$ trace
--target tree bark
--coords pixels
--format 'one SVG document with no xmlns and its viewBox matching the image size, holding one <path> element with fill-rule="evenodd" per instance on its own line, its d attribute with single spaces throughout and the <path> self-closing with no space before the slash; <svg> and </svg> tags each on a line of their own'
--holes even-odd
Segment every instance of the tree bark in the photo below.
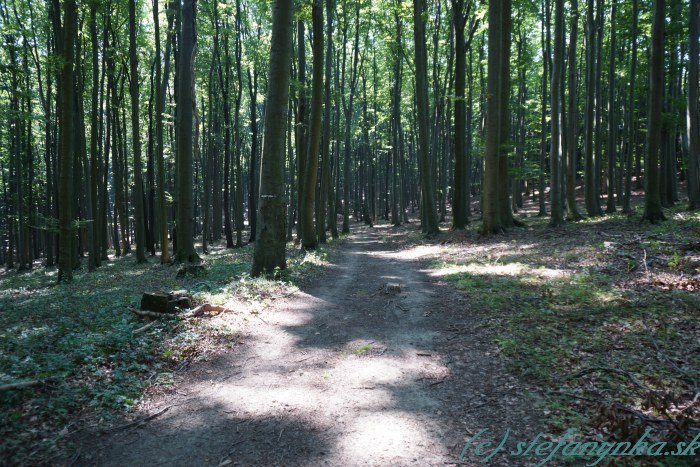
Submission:
<svg viewBox="0 0 700 467">
<path fill-rule="evenodd" d="M 428 112 L 427 57 L 424 14 L 425 8 L 425 0 L 413 0 L 414 7 L 413 16 L 414 24 L 416 89 L 417 105 L 418 146 L 421 187 L 421 196 L 422 230 L 424 234 L 431 235 L 439 233 L 439 227 L 435 209 L 429 149 Z"/>
<path fill-rule="evenodd" d="M 698 49 L 700 0 L 690 0 L 689 21 L 688 79 L 687 128 L 689 143 L 689 155 L 688 180 L 689 210 L 700 209 L 700 117 L 698 109 L 698 69 L 699 53 Z"/>
<path fill-rule="evenodd" d="M 554 47 L 551 83 L 550 89 L 551 93 L 551 135 L 550 168 L 551 182 L 550 186 L 551 206 L 551 216 L 550 225 L 554 227 L 561 225 L 564 221 L 561 201 L 560 162 L 562 151 L 560 95 L 560 82 L 563 66 L 563 28 L 564 24 L 563 0 L 554 0 Z"/>
<path fill-rule="evenodd" d="M 313 55 L 312 93 L 310 127 L 309 132 L 309 147 L 305 163 L 303 198 L 300 216 L 302 224 L 302 247 L 307 250 L 312 250 L 316 248 L 318 242 L 314 219 L 316 192 L 323 107 L 323 56 L 324 52 L 323 45 L 323 7 L 322 0 L 314 0 L 312 7 Z"/>
<path fill-rule="evenodd" d="M 59 84 L 60 88 L 59 125 L 60 132 L 59 159 L 60 163 L 59 184 L 59 264 L 58 281 L 68 281 L 72 280 L 73 259 L 74 255 L 73 242 L 74 233 L 73 228 L 73 157 L 75 149 L 75 139 L 73 105 L 75 86 L 74 74 L 75 44 L 77 37 L 77 10 L 75 0 L 65 0 L 63 26 L 60 22 L 57 1 L 54 0 L 54 33 L 60 46 L 57 50 L 62 58 Z"/>
<path fill-rule="evenodd" d="M 145 250 L 145 243 L 146 239 L 145 228 L 144 199 L 141 160 L 141 144 L 140 131 L 138 69 L 138 65 L 136 37 L 136 0 L 129 0 L 129 50 L 131 107 L 132 143 L 135 188 L 134 193 L 135 215 L 135 249 L 137 263 L 146 263 Z"/>
<path fill-rule="evenodd" d="M 567 151 L 568 155 L 567 162 L 566 180 L 567 216 L 570 221 L 579 221 L 582 217 L 578 210 L 576 202 L 576 180 L 578 152 L 578 101 L 577 62 L 576 58 L 577 54 L 578 22 L 579 17 L 578 6 L 578 0 L 571 0 L 571 8 L 572 12 L 571 23 L 569 51 L 568 98 L 568 142 Z"/>
<path fill-rule="evenodd" d="M 503 45 L 502 41 L 503 29 L 502 17 L 504 5 L 504 0 L 489 0 L 488 16 L 489 20 L 488 39 L 489 48 L 488 55 L 488 85 L 486 99 L 486 135 L 484 159 L 485 159 L 482 208 L 483 216 L 481 231 L 482 235 L 497 234 L 504 232 L 499 205 L 499 183 L 506 183 L 499 179 L 500 130 L 501 120 L 500 114 L 501 108 L 499 96 L 502 91 L 500 68 L 502 64 Z"/>
<path fill-rule="evenodd" d="M 652 223 L 665 220 L 661 205 L 659 181 L 659 161 L 661 146 L 663 101 L 664 45 L 665 15 L 665 0 L 655 0 L 652 25 L 650 71 L 649 108 L 648 154 L 645 160 L 645 209 L 642 218 Z"/>
<path fill-rule="evenodd" d="M 179 62 L 177 108 L 177 119 L 176 123 L 177 135 L 177 245 L 176 261 L 180 263 L 200 261 L 194 247 L 193 214 L 193 185 L 192 181 L 193 153 L 193 77 L 195 54 L 195 0 L 184 0 L 181 6 L 181 37 L 182 41 L 179 47 Z"/>
<path fill-rule="evenodd" d="M 274 274 L 276 269 L 286 269 L 285 238 L 284 166 L 285 150 L 285 128 L 287 121 L 287 107 L 289 88 L 289 72 L 292 49 L 292 26 L 293 0 L 276 0 L 273 12 L 273 19 L 270 61 L 266 102 L 263 147 L 261 166 L 260 202 L 257 239 L 254 252 L 252 273 L 254 277 L 263 274 Z"/>
<path fill-rule="evenodd" d="M 628 133 L 627 152 L 625 180 L 625 192 L 623 208 L 624 213 L 632 213 L 631 200 L 632 174 L 636 151 L 636 117 L 635 94 L 637 59 L 638 12 L 638 8 L 639 0 L 632 0 L 632 18 L 631 39 L 632 43 L 630 73 L 629 104 L 627 125 Z"/>
<path fill-rule="evenodd" d="M 607 194 L 606 213 L 614 213 L 616 210 L 615 195 L 615 187 L 616 143 L 616 132 L 617 120 L 615 116 L 615 69 L 616 37 L 615 24 L 617 5 L 616 0 L 611 0 L 610 37 L 610 59 L 608 73 L 608 130 L 607 153 L 608 163 L 607 186 Z"/>
</svg>

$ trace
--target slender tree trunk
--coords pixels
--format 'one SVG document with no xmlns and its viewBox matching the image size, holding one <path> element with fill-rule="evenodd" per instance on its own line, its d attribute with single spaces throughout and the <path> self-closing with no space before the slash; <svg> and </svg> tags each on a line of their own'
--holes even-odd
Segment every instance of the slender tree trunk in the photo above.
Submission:
<svg viewBox="0 0 700 467">
<path fill-rule="evenodd" d="M 319 213 L 317 225 L 317 235 L 319 243 L 326 243 L 326 232 L 327 220 L 326 213 L 333 213 L 327 201 L 332 198 L 329 190 L 331 167 L 330 155 L 331 123 L 331 95 L 333 46 L 332 42 L 333 22 L 333 0 L 326 0 L 326 37 L 325 78 L 323 120 L 323 136 L 322 157 L 321 180 L 319 207 Z"/>
<path fill-rule="evenodd" d="M 548 128 L 546 116 L 547 116 L 547 84 L 549 77 L 549 41 L 549 1 L 543 0 L 542 4 L 543 12 L 543 16 L 547 19 L 542 23 L 541 30 L 541 35 L 543 62 L 542 87 L 541 98 L 541 130 L 538 186 L 539 192 L 538 200 L 539 202 L 539 216 L 546 216 L 545 191 L 545 168 L 547 148 L 546 146 L 547 140 Z M 545 36 L 545 27 L 548 33 Z"/>
<path fill-rule="evenodd" d="M 633 163 L 635 159 L 636 149 L 636 124 L 635 87 L 636 83 L 637 57 L 638 14 L 638 8 L 639 0 L 632 0 L 632 20 L 631 39 L 632 43 L 630 73 L 629 104 L 627 125 L 628 133 L 626 166 L 625 177 L 625 192 L 623 208 L 624 213 L 632 213 L 631 198 Z"/>
<path fill-rule="evenodd" d="M 595 53 L 596 53 L 594 82 L 595 102 L 595 122 L 594 175 L 595 197 L 596 209 L 599 214 L 602 214 L 601 199 L 602 156 L 603 130 L 602 120 L 603 106 L 602 78 L 603 60 L 603 36 L 604 14 L 604 0 L 598 0 L 595 24 L 596 33 L 595 38 L 596 44 Z"/>
<path fill-rule="evenodd" d="M 654 223 L 665 220 L 661 204 L 659 184 L 659 161 L 661 146 L 663 99 L 664 47 L 665 13 L 665 0 L 655 0 L 653 14 L 651 44 L 650 71 L 649 110 L 648 153 L 645 159 L 645 209 L 643 215 L 643 219 Z"/>
<path fill-rule="evenodd" d="M 257 230 L 257 200 L 258 194 L 257 190 L 258 180 L 257 168 L 258 150 L 258 134 L 257 111 L 258 73 L 256 68 L 251 75 L 250 67 L 248 70 L 248 75 L 250 98 L 250 114 L 251 136 L 251 146 L 249 162 L 249 191 L 248 198 L 249 202 L 248 211 L 249 223 L 251 231 L 249 239 L 249 243 L 255 241 Z"/>
<path fill-rule="evenodd" d="M 297 22 L 297 45 L 298 63 L 297 72 L 298 92 L 297 119 L 295 132 L 296 136 L 297 176 L 297 215 L 301 215 L 301 205 L 303 201 L 304 180 L 305 168 L 305 160 L 307 148 L 307 123 L 308 119 L 306 105 L 306 61 L 304 23 L 300 18 Z M 301 242 L 303 225 L 300 218 L 297 224 L 297 240 Z"/>
<path fill-rule="evenodd" d="M 576 205 L 576 181 L 578 150 L 578 103 L 577 62 L 576 58 L 577 54 L 578 22 L 579 15 L 578 8 L 578 0 L 571 0 L 571 7 L 572 12 L 571 21 L 569 51 L 568 114 L 568 151 L 566 190 L 568 217 L 569 220 L 576 221 L 580 220 L 581 216 Z"/>
<path fill-rule="evenodd" d="M 350 186 L 351 164 L 351 133 L 353 113 L 353 103 L 357 80 L 358 72 L 357 74 L 359 54 L 359 31 L 360 27 L 359 14 L 360 6 L 358 2 L 357 7 L 355 25 L 355 39 L 353 47 L 353 59 L 352 68 L 350 74 L 350 85 L 349 96 L 347 102 L 343 99 L 345 119 L 344 148 L 343 189 L 343 216 L 342 233 L 350 233 L 349 224 Z M 345 27 L 347 28 L 347 18 Z"/>
<path fill-rule="evenodd" d="M 486 103 L 486 110 L 487 114 L 486 127 L 484 182 L 483 200 L 482 204 L 483 218 L 481 229 L 481 234 L 498 234 L 504 231 L 500 214 L 498 188 L 500 183 L 506 183 L 499 179 L 500 126 L 501 122 L 500 113 L 501 108 L 499 98 L 501 91 L 501 77 L 500 68 L 502 64 L 502 54 L 504 53 L 502 41 L 502 30 L 503 0 L 489 0 L 488 16 L 489 20 L 488 41 L 489 46 L 488 61 L 488 85 Z"/>
<path fill-rule="evenodd" d="M 563 29 L 564 25 L 563 0 L 554 0 L 554 50 L 552 68 L 551 89 L 551 139 L 550 162 L 551 182 L 550 186 L 551 206 L 551 218 L 550 225 L 554 227 L 563 224 L 564 220 L 561 201 L 560 162 L 562 151 L 560 95 L 560 80 L 564 66 L 563 59 Z"/>
<path fill-rule="evenodd" d="M 700 0 L 690 0 L 689 23 L 688 80 L 687 127 L 689 145 L 688 158 L 689 156 L 688 179 L 689 209 L 693 210 L 700 209 L 700 117 L 698 109 L 698 62 L 699 58 L 698 45 L 700 15 Z"/>
<path fill-rule="evenodd" d="M 617 120 L 615 114 L 615 69 L 616 37 L 615 24 L 617 4 L 616 0 L 611 0 L 610 37 L 610 58 L 608 74 L 608 130 L 607 153 L 608 163 L 607 186 L 607 194 L 606 213 L 612 213 L 616 211 L 616 205 L 614 196 L 615 190 L 615 179 L 616 153 L 617 149 L 616 144 L 616 132 Z"/>
<path fill-rule="evenodd" d="M 236 247 L 243 247 L 242 237 L 243 223 L 243 193 L 242 158 L 241 154 L 242 150 L 242 137 L 240 129 L 240 110 L 242 98 L 242 74 L 241 70 L 242 54 L 242 46 L 241 42 L 242 26 L 240 0 L 236 0 L 236 62 L 237 92 L 235 104 L 234 127 L 236 144 L 235 163 L 235 200 L 234 210 L 236 229 Z"/>
<path fill-rule="evenodd" d="M 132 147 L 134 162 L 134 178 L 135 188 L 134 193 L 135 215 L 135 239 L 136 259 L 137 263 L 146 262 L 145 251 L 145 244 L 146 240 L 145 227 L 144 199 L 141 160 L 141 149 L 139 105 L 138 64 L 136 38 L 136 0 L 129 0 L 129 47 L 130 81 L 132 140 Z"/>
<path fill-rule="evenodd" d="M 58 51 L 62 59 L 59 84 L 61 98 L 59 112 L 60 145 L 59 150 L 60 169 L 59 178 L 59 264 L 58 281 L 68 281 L 72 280 L 73 259 L 74 255 L 73 208 L 73 157 L 76 145 L 75 140 L 73 104 L 75 85 L 74 71 L 75 49 L 75 43 L 77 39 L 77 10 L 75 0 L 66 0 L 64 6 L 64 20 L 62 26 L 59 18 L 58 2 L 54 0 L 54 32 L 60 47 Z"/>
<path fill-rule="evenodd" d="M 153 13 L 155 40 L 155 53 L 156 113 L 155 123 L 156 145 L 157 185 L 159 237 L 161 252 L 161 263 L 165 264 L 170 261 L 166 200 L 165 193 L 165 173 L 164 150 L 163 117 L 165 98 L 165 87 L 160 83 L 163 83 L 161 60 L 160 35 L 159 26 L 158 0 L 153 0 Z M 165 54 L 167 60 L 169 54 Z"/>
<path fill-rule="evenodd" d="M 501 120 L 499 124 L 499 183 L 498 187 L 499 205 L 501 220 L 501 226 L 505 229 L 509 228 L 516 224 L 512 214 L 510 198 L 508 161 L 510 132 L 510 114 L 509 110 L 510 94 L 510 58 L 512 21 L 511 17 L 512 9 L 512 0 L 504 0 L 502 5 L 501 48 L 501 59 L 500 74 L 501 72 L 499 99 L 499 116 Z M 517 225 L 523 225 L 518 220 Z"/>
<path fill-rule="evenodd" d="M 323 107 L 323 56 L 324 52 L 323 45 L 323 7 L 322 0 L 314 0 L 312 7 L 313 51 L 313 67 L 311 113 L 309 136 L 309 148 L 305 164 L 303 198 L 301 205 L 300 219 L 302 223 L 302 247 L 307 250 L 312 250 L 316 248 L 318 242 L 314 222 L 314 216 L 320 144 Z"/>
<path fill-rule="evenodd" d="M 439 232 L 438 220 L 435 211 L 434 194 L 432 179 L 429 149 L 428 109 L 427 57 L 424 13 L 425 9 L 425 0 L 413 0 L 414 7 L 413 16 L 414 24 L 416 91 L 417 103 L 418 148 L 421 185 L 421 212 L 423 221 L 422 226 L 423 234 L 432 235 Z"/>
<path fill-rule="evenodd" d="M 466 118 L 465 92 L 466 64 L 465 35 L 466 17 L 463 13 L 463 0 L 453 0 L 452 2 L 455 37 L 455 95 L 454 110 L 455 114 L 454 147 L 455 168 L 454 173 L 453 218 L 453 229 L 464 229 L 468 223 L 467 212 L 467 194 L 469 187 L 467 183 L 468 173 L 465 144 Z"/>
<path fill-rule="evenodd" d="M 286 268 L 285 246 L 284 158 L 285 152 L 285 128 L 287 121 L 287 107 L 289 88 L 289 72 L 292 50 L 292 26 L 293 0 L 276 0 L 273 12 L 273 19 L 270 60 L 266 101 L 263 149 L 261 161 L 260 214 L 257 239 L 254 252 L 252 275 L 257 276 L 264 274 L 274 274 L 276 270 Z"/>
</svg>

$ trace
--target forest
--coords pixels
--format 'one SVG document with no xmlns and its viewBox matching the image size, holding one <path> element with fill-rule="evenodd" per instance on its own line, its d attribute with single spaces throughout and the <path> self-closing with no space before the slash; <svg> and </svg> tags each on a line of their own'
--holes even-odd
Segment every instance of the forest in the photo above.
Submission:
<svg viewBox="0 0 700 467">
<path fill-rule="evenodd" d="M 700 79 L 700 0 L 213 0 L 0 0 L 0 267 L 0 465 L 126 465 L 159 461 L 171 465 L 322 465 L 434 465 L 488 462 L 527 465 L 534 460 L 505 452 L 486 458 L 466 442 L 486 427 L 497 444 L 506 428 L 526 441 L 540 434 L 552 442 L 577 430 L 576 441 L 606 440 L 668 443 L 667 453 L 639 452 L 641 465 L 693 465 L 700 450 Z M 161 453 L 158 436 L 175 437 L 180 429 L 191 432 L 187 442 L 170 441 Z M 362 415 L 346 410 L 358 390 L 366 395 Z M 218 439 L 207 450 L 195 442 L 209 426 Z M 558 453 L 551 465 L 574 465 L 582 460 Z M 149 308 L 148 299 L 163 300 L 163 307 Z M 334 406 L 323 414 L 312 407 Z"/>
</svg>

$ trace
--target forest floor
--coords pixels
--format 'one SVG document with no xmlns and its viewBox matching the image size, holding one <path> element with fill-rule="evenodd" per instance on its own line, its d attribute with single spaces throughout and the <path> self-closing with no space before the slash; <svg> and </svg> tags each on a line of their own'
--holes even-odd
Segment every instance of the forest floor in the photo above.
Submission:
<svg viewBox="0 0 700 467">
<path fill-rule="evenodd" d="M 528 206 L 519 214 L 527 225 L 497 237 L 479 237 L 476 224 L 461 232 L 448 231 L 430 239 L 422 238 L 415 223 L 396 228 L 384 223 L 373 228 L 356 226 L 349 237 L 308 256 L 291 250 L 290 272 L 280 281 L 251 280 L 244 272 L 249 265 L 249 247 L 239 251 L 213 250 L 207 277 L 177 280 L 173 271 L 154 264 L 134 269 L 133 263 L 112 262 L 111 276 L 82 275 L 83 285 L 48 287 L 38 271 L 23 277 L 0 276 L 0 317 L 2 328 L 1 373 L 38 378 L 44 373 L 65 375 L 65 380 L 30 389 L 28 394 L 0 393 L 4 458 L 11 464 L 126 465 L 410 465 L 480 464 L 510 429 L 506 445 L 486 465 L 536 465 L 543 457 L 510 454 L 518 441 L 557 440 L 570 428 L 577 431 L 569 440 L 636 440 L 651 426 L 650 440 L 671 442 L 694 437 L 700 428 L 700 216 L 677 209 L 667 211 L 668 221 L 655 226 L 639 222 L 639 216 L 607 215 L 553 229 Z M 163 289 L 188 288 L 198 301 L 222 304 L 237 311 L 162 323 L 134 336 L 134 330 L 145 323 L 124 310 L 124 303 L 137 303 L 138 291 L 152 290 L 156 283 Z M 636 457 L 630 461 L 658 465 L 693 465 L 698 457 Z M 93 319 L 93 339 L 76 337 L 75 321 Z M 494 442 L 480 455 L 464 444 L 474 436 Z M 594 460 L 554 458 L 548 465 L 583 465 Z M 83 299 L 94 305 L 97 316 L 86 316 Z M 90 291 L 99 291 L 107 303 L 96 302 Z M 57 313 L 69 318 L 49 324 Z M 48 343 L 65 347 L 49 352 Z M 67 352 L 69 362 L 55 362 Z"/>
</svg>

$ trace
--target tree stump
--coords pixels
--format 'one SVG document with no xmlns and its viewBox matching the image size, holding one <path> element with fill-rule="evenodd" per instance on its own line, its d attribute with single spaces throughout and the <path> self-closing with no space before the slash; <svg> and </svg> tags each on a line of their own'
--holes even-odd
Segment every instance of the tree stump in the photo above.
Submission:
<svg viewBox="0 0 700 467">
<path fill-rule="evenodd" d="M 191 308 L 191 295 L 185 291 L 174 291 L 167 294 L 159 293 L 144 293 L 142 296 L 140 309 L 146 311 L 152 311 L 158 313 L 176 313 L 179 307 L 181 309 L 187 309 Z"/>
</svg>

